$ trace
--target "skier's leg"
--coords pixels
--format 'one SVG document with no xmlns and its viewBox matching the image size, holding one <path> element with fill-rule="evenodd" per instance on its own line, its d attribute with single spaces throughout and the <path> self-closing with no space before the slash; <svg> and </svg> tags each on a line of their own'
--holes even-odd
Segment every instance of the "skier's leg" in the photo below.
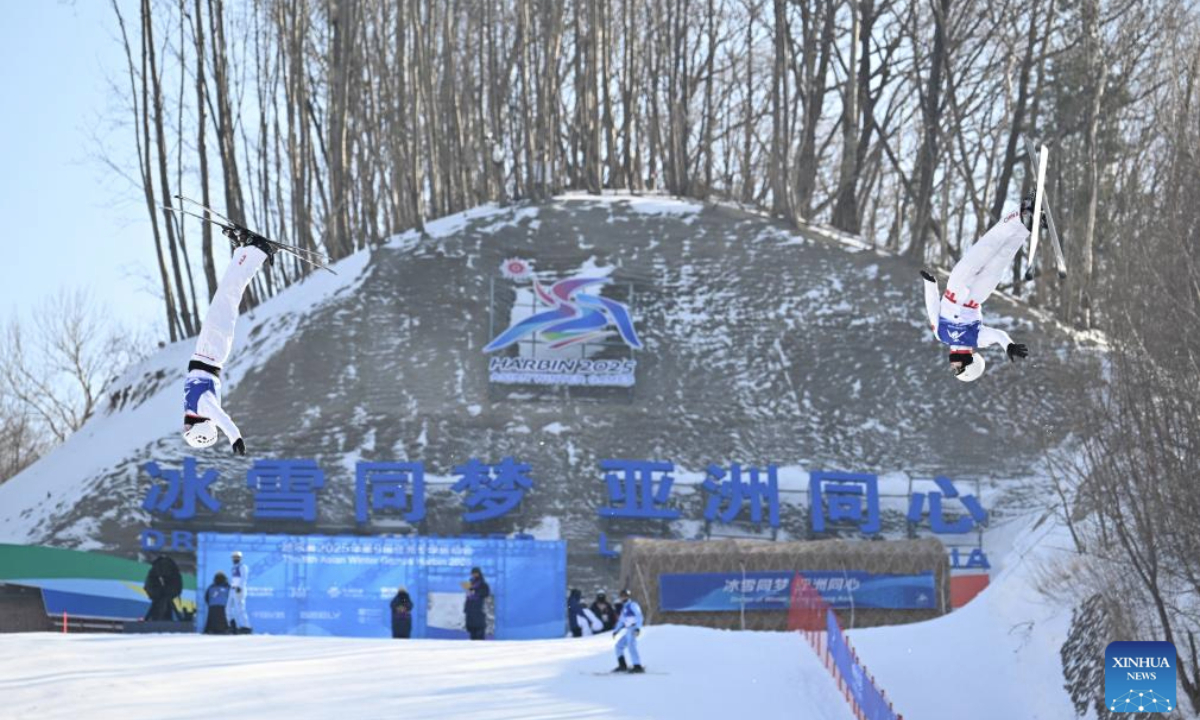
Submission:
<svg viewBox="0 0 1200 720">
<path fill-rule="evenodd" d="M 192 359 L 220 368 L 225 364 L 231 351 L 239 306 L 246 288 L 267 257 L 263 251 L 253 246 L 243 246 L 234 253 L 211 301 L 196 346 Z"/>
<path fill-rule="evenodd" d="M 628 643 L 629 632 L 621 635 L 616 644 L 615 650 L 618 661 L 622 660 L 624 656 L 624 651 Z"/>
<path fill-rule="evenodd" d="M 637 647 L 637 632 L 632 629 L 626 632 L 626 636 L 629 640 L 628 646 L 630 659 L 633 666 L 640 666 L 640 658 Z"/>
<path fill-rule="evenodd" d="M 1009 262 L 1028 234 L 1017 217 L 1004 220 L 994 226 L 965 252 L 952 271 L 948 281 L 946 291 L 953 302 L 960 304 L 967 302 L 968 298 L 979 302 L 992 292 L 999 281 L 1000 275 L 986 288 L 987 278 L 980 276 L 998 256 L 1007 255 L 1005 263 Z M 1014 234 L 1017 238 L 1015 247 L 1011 247 Z M 986 294 L 978 291 L 982 289 L 986 289 Z"/>
<path fill-rule="evenodd" d="M 1003 277 L 1010 273 L 1015 256 L 1030 234 L 1019 221 L 1001 222 L 993 229 L 997 231 L 997 246 L 994 253 L 979 271 L 971 285 L 969 296 L 971 302 L 981 304 L 993 293 Z"/>
</svg>

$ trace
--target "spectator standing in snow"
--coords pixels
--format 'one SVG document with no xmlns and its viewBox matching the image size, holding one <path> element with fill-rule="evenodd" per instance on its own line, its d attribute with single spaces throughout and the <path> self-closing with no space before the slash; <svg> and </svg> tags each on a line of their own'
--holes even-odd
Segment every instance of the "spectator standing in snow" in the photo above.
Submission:
<svg viewBox="0 0 1200 720">
<path fill-rule="evenodd" d="M 582 616 L 582 595 L 580 589 L 571 589 L 569 595 L 567 602 L 567 611 L 568 627 L 572 636 L 577 638 L 582 636 L 582 629 L 580 623 Z"/>
<path fill-rule="evenodd" d="M 603 627 L 602 623 L 589 606 L 583 603 L 581 590 L 571 589 L 568 601 L 568 616 L 569 626 L 573 637 L 589 636 L 600 631 Z"/>
<path fill-rule="evenodd" d="M 623 589 L 620 594 L 622 605 L 618 626 L 613 632 L 614 637 L 620 636 L 615 648 L 618 660 L 618 665 L 612 672 L 620 672 L 643 673 L 645 668 L 641 665 L 637 645 L 637 641 L 643 622 L 643 616 L 639 605 L 632 597 L 629 589 Z M 633 664 L 631 668 L 627 665 L 624 652 L 628 648 L 629 658 Z"/>
<path fill-rule="evenodd" d="M 465 625 L 471 640 L 481 640 L 485 639 L 487 623 L 486 607 L 485 603 L 490 593 L 490 589 L 479 567 L 475 567 L 471 569 L 470 580 L 463 583 L 466 594 L 464 605 Z"/>
<path fill-rule="evenodd" d="M 406 639 L 411 637 L 413 604 L 409 595 L 404 587 L 399 587 L 390 604 L 391 616 L 392 638 Z"/>
<path fill-rule="evenodd" d="M 204 634 L 228 634 L 229 626 L 226 615 L 226 606 L 229 600 L 230 592 L 230 585 L 224 573 L 217 572 L 212 583 L 205 592 L 205 601 L 207 608 L 207 616 L 204 630 Z"/>
<path fill-rule="evenodd" d="M 607 600 L 605 592 L 602 590 L 597 593 L 595 600 L 591 606 L 592 613 L 601 621 L 603 631 L 610 631 L 616 628 L 617 614 L 614 608 Z"/>
<path fill-rule="evenodd" d="M 143 588 L 151 601 L 151 605 L 143 619 L 149 621 L 168 621 L 177 619 L 177 612 L 174 602 L 182 593 L 182 576 L 176 563 L 170 558 L 164 555 L 160 555 L 155 558 L 147 575 Z"/>
</svg>

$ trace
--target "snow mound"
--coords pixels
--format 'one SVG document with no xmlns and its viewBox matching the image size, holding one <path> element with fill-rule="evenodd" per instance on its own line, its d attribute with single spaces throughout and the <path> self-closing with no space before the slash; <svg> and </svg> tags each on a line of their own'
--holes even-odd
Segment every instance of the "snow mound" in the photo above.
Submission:
<svg viewBox="0 0 1200 720">
<path fill-rule="evenodd" d="M 257 720 L 293 720 L 299 707 L 304 718 L 450 718 L 488 720 L 507 718 L 640 718 L 698 720 L 744 717 L 761 720 L 803 717 L 809 720 L 850 720 L 851 712 L 824 668 L 796 633 L 739 633 L 678 626 L 656 626 L 642 631 L 640 646 L 649 674 L 637 676 L 608 675 L 615 661 L 610 636 L 525 642 L 402 641 L 258 636 L 123 636 L 24 634 L 0 636 L 0 689 L 8 716 L 76 719 L 103 707 L 107 717 L 211 718 L 214 708 Z"/>
<path fill-rule="evenodd" d="M 849 631 L 849 635 L 860 657 L 899 711 L 912 718 L 953 717 L 968 709 L 974 720 L 1074 720 L 1077 716 L 1065 688 L 1059 652 L 1067 637 L 1072 609 L 1047 600 L 1036 590 L 1037 573 L 1052 556 L 1072 553 L 1066 529 L 1051 522 L 1044 524 L 1028 519 L 1013 523 L 1018 534 L 1009 553 L 993 555 L 1006 559 L 988 588 L 964 607 L 948 615 L 921 623 Z"/>
</svg>

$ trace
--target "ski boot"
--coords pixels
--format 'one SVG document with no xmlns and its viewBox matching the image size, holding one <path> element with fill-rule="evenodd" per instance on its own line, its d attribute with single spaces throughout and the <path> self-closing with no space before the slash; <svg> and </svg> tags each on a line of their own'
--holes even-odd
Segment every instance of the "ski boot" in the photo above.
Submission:
<svg viewBox="0 0 1200 720">
<path fill-rule="evenodd" d="M 617 673 L 624 673 L 630 671 L 628 666 L 624 657 L 618 657 L 618 666 L 611 671 Z"/>
<path fill-rule="evenodd" d="M 273 264 L 273 258 L 276 253 L 278 248 L 269 241 L 262 237 L 257 235 L 251 235 L 247 244 L 260 250 L 268 256 L 266 262 L 269 266 Z"/>
<path fill-rule="evenodd" d="M 644 667 L 640 664 L 635 664 L 629 671 L 630 674 L 644 673 L 645 671 Z"/>
</svg>

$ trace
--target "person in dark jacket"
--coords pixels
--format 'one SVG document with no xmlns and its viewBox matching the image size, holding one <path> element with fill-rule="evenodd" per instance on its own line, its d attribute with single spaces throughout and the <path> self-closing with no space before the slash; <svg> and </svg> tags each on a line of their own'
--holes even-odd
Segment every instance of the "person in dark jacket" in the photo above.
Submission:
<svg viewBox="0 0 1200 720">
<path fill-rule="evenodd" d="M 396 594 L 390 602 L 391 616 L 392 637 L 398 639 L 407 639 L 411 637 L 413 604 L 409 595 L 404 587 L 399 587 Z"/>
<path fill-rule="evenodd" d="M 464 604 L 465 624 L 471 640 L 484 640 L 487 622 L 485 601 L 490 594 L 490 589 L 479 567 L 475 567 L 471 569 L 470 580 L 462 584 L 467 593 Z"/>
<path fill-rule="evenodd" d="M 605 592 L 602 590 L 597 593 L 595 600 L 590 607 L 592 611 L 602 624 L 602 630 L 609 631 L 615 629 L 618 616 L 617 612 L 608 601 Z"/>
<path fill-rule="evenodd" d="M 160 554 L 153 562 L 142 587 L 152 602 L 144 618 L 148 621 L 167 621 L 178 619 L 174 600 L 182 594 L 182 576 L 176 563 L 171 558 Z"/>
<path fill-rule="evenodd" d="M 205 600 L 207 607 L 207 618 L 203 634 L 229 634 L 229 626 L 225 610 L 230 594 L 230 585 L 224 573 L 218 572 L 214 577 L 213 583 L 209 586 L 205 594 Z"/>
<path fill-rule="evenodd" d="M 579 619 L 582 614 L 583 605 L 582 602 L 582 592 L 578 589 L 571 589 L 569 595 L 567 603 L 567 611 L 568 625 L 571 635 L 577 638 L 582 636 L 583 632 L 582 628 L 579 623 Z"/>
</svg>

